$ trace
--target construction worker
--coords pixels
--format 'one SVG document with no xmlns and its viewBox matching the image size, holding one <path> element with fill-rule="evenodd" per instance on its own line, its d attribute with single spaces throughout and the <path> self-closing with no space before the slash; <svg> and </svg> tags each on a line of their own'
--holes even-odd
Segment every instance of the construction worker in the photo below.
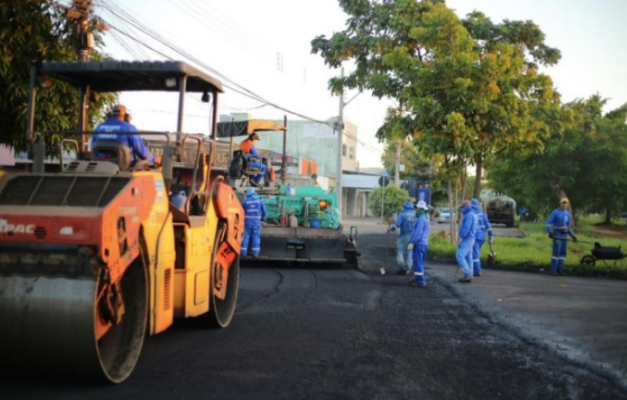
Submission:
<svg viewBox="0 0 627 400">
<path fill-rule="evenodd" d="M 464 276 L 458 280 L 463 283 L 471 283 L 473 274 L 472 252 L 475 240 L 476 224 L 474 213 L 472 211 L 472 206 L 470 200 L 464 200 L 461 205 L 460 211 L 463 215 L 459 230 L 458 247 L 456 253 L 456 257 L 458 264 Z"/>
<path fill-rule="evenodd" d="M 242 242 L 241 251 L 241 256 L 247 256 L 248 252 L 249 242 L 252 241 L 251 255 L 256 258 L 260 252 L 261 236 L 260 238 L 261 228 L 261 222 L 266 218 L 266 210 L 265 205 L 253 188 L 248 188 L 246 192 L 246 197 L 241 203 L 245 213 L 245 229 Z"/>
<path fill-rule="evenodd" d="M 413 247 L 412 252 L 414 275 L 415 279 L 408 284 L 415 287 L 426 287 L 425 264 L 428 248 L 430 228 L 428 214 L 428 207 L 425 201 L 420 200 L 417 204 L 417 219 L 416 224 L 411 236 L 410 243 L 410 247 Z"/>
<path fill-rule="evenodd" d="M 241 142 L 239 147 L 242 152 L 246 155 L 249 160 L 248 167 L 256 168 L 260 168 L 259 174 L 251 177 L 251 181 L 255 186 L 259 186 L 260 181 L 264 176 L 267 170 L 267 166 L 262 162 L 262 155 L 258 152 L 254 146 L 256 142 L 261 139 L 257 133 L 254 132 L 248 136 L 248 138 Z"/>
<path fill-rule="evenodd" d="M 554 276 L 563 275 L 562 267 L 566 257 L 567 243 L 567 235 L 571 236 L 573 241 L 578 241 L 571 227 L 572 217 L 568 210 L 569 202 L 567 198 L 560 199 L 560 207 L 552 211 L 546 223 L 546 229 L 550 238 L 553 239 L 552 256 L 550 270 L 550 274 Z"/>
<path fill-rule="evenodd" d="M 132 152 L 132 156 L 131 167 L 135 164 L 135 157 L 144 160 L 148 160 L 152 165 L 156 164 L 160 164 L 160 157 L 153 156 L 149 149 L 144 144 L 139 134 L 123 135 L 117 134 L 127 132 L 138 132 L 137 128 L 130 123 L 130 114 L 124 105 L 119 104 L 114 106 L 108 115 L 108 119 L 104 122 L 98 125 L 95 129 L 96 134 L 92 138 L 91 145 L 100 140 L 111 140 L 119 142 L 130 148 Z M 94 156 L 99 159 L 99 153 Z"/>
<path fill-rule="evenodd" d="M 477 277 L 481 277 L 481 262 L 480 258 L 481 254 L 481 248 L 485 242 L 486 235 L 486 231 L 489 237 L 489 244 L 493 244 L 493 232 L 489 221 L 486 215 L 481 209 L 479 201 L 473 198 L 471 201 L 472 211 L 474 213 L 476 225 L 475 239 L 472 256 L 473 258 L 473 276 Z"/>
<path fill-rule="evenodd" d="M 403 211 L 399 214 L 395 224 L 389 229 L 393 232 L 396 231 L 396 228 L 400 228 L 400 234 L 397 243 L 397 255 L 398 275 L 409 275 L 412 267 L 411 251 L 408 248 L 410 241 L 416 222 L 416 215 L 412 201 L 406 201 L 404 205 Z"/>
</svg>

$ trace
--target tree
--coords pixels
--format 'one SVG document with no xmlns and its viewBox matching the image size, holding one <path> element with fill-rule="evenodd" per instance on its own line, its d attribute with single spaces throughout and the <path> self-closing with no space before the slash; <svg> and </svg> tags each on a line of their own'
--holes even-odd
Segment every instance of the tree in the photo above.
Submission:
<svg viewBox="0 0 627 400">
<path fill-rule="evenodd" d="M 370 209 L 374 215 L 381 215 L 382 210 L 381 205 L 383 200 L 383 213 L 386 218 L 389 218 L 392 214 L 400 212 L 403 208 L 404 203 L 409 200 L 408 192 L 395 185 L 387 185 L 389 186 L 375 188 L 369 198 Z"/>
<path fill-rule="evenodd" d="M 553 88 L 551 79 L 538 71 L 538 63 L 546 66 L 557 64 L 561 53 L 556 49 L 548 47 L 544 42 L 545 36 L 538 26 L 530 21 L 504 21 L 500 24 L 495 24 L 481 12 L 474 11 L 462 22 L 475 42 L 475 52 L 479 54 L 478 67 L 474 69 L 472 89 L 468 96 L 478 103 L 465 113 L 476 134 L 473 144 L 473 162 L 476 167 L 474 190 L 474 197 L 478 198 L 481 188 L 482 168 L 484 159 L 498 152 L 511 148 L 517 148 L 521 145 L 540 147 L 551 131 L 553 118 L 559 109 L 559 97 Z"/>
<path fill-rule="evenodd" d="M 602 109 L 607 101 L 596 95 L 584 100 L 577 100 L 562 107 L 561 113 L 565 128 L 563 133 L 555 133 L 545 142 L 543 151 L 528 152 L 512 151 L 503 153 L 497 160 L 493 160 L 489 166 L 489 177 L 491 186 L 498 191 L 503 191 L 539 210 L 547 210 L 556 205 L 559 198 L 568 197 L 572 205 L 582 210 L 606 210 L 606 222 L 610 222 L 612 211 L 620 211 L 627 203 L 627 174 L 623 173 L 627 168 L 627 104 L 604 115 Z"/>
<path fill-rule="evenodd" d="M 346 29 L 333 35 L 330 39 L 320 35 L 312 41 L 312 53 L 320 53 L 329 66 L 338 68 L 344 60 L 354 60 L 356 68 L 349 76 L 332 78 L 328 85 L 335 94 L 344 88 L 370 89 L 375 97 L 390 97 L 398 101 L 405 114 L 388 120 L 379 133 L 380 140 L 400 130 L 414 138 L 414 143 L 427 157 L 439 154 L 445 157 L 444 163 L 451 181 L 463 174 L 469 163 L 477 165 L 475 196 L 479 195 L 483 159 L 520 142 L 530 142 L 541 147 L 542 138 L 549 132 L 545 116 L 555 111 L 558 98 L 548 77 L 539 73 L 537 62 L 550 65 L 559 60 L 559 51 L 544 45 L 544 36 L 537 26 L 530 22 L 509 21 L 496 25 L 480 13 L 474 12 L 463 22 L 441 1 L 402 0 L 381 2 L 372 0 L 340 0 L 340 5 L 349 16 Z"/>
<path fill-rule="evenodd" d="M 27 145 L 25 134 L 28 97 L 29 75 L 32 62 L 51 60 L 62 61 L 76 59 L 76 52 L 73 34 L 74 21 L 66 17 L 64 8 L 59 8 L 56 2 L 36 0 L 4 0 L 0 4 L 0 94 L 0 143 L 23 151 Z M 69 130 L 78 126 L 78 94 L 69 85 L 54 80 L 50 88 L 38 91 L 37 106 L 35 118 L 37 131 L 56 131 Z M 102 110 L 115 101 L 116 95 L 103 95 L 90 104 L 89 115 L 92 126 L 102 115 Z M 48 137 L 48 144 L 57 143 L 61 138 L 61 134 Z M 94 50 L 91 57 L 99 59 L 103 56 Z M 98 27 L 91 27 L 98 33 Z M 96 43 L 101 44 L 98 35 Z M 50 151 L 54 146 L 47 146 Z"/>
</svg>

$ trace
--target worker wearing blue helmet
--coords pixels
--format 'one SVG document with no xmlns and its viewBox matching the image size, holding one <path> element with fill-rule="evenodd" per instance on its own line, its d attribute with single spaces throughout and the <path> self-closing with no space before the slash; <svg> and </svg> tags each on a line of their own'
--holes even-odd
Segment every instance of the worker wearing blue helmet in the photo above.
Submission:
<svg viewBox="0 0 627 400">
<path fill-rule="evenodd" d="M 251 255 L 256 258 L 260 252 L 261 239 L 260 235 L 261 231 L 261 224 L 267 215 L 265 205 L 253 188 L 248 188 L 246 192 L 246 196 L 242 203 L 245 215 L 245 228 L 242 242 L 241 251 L 241 256 L 247 256 L 249 244 L 252 240 Z"/>
<path fill-rule="evenodd" d="M 493 244 L 493 232 L 489 221 L 486 215 L 481 208 L 478 200 L 473 198 L 471 201 L 472 211 L 474 213 L 476 226 L 475 239 L 472 255 L 473 259 L 473 276 L 477 277 L 481 277 L 481 262 L 480 258 L 481 254 L 481 248 L 485 242 L 487 232 L 490 244 Z"/>
<path fill-rule="evenodd" d="M 416 222 L 416 214 L 413 203 L 406 200 L 403 211 L 399 214 L 395 224 L 389 229 L 393 232 L 398 228 L 400 228 L 400 234 L 397 243 L 397 261 L 398 269 L 397 274 L 401 275 L 404 274 L 408 275 L 411 273 L 412 265 L 412 252 L 408 248 Z"/>
</svg>

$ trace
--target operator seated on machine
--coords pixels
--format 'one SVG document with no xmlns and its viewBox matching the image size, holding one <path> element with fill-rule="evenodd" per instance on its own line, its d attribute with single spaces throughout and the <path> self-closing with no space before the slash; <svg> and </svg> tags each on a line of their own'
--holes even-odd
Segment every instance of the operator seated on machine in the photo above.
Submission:
<svg viewBox="0 0 627 400">
<path fill-rule="evenodd" d="M 139 134 L 122 135 L 116 134 L 119 132 L 138 132 L 137 128 L 130 123 L 131 117 L 129 113 L 124 105 L 119 104 L 114 106 L 110 113 L 107 115 L 108 119 L 104 122 L 98 125 L 94 131 L 96 132 L 92 138 L 91 147 L 93 148 L 95 143 L 100 140 L 116 141 L 121 143 L 131 149 L 131 166 L 135 166 L 135 159 L 147 160 L 151 165 L 161 165 L 161 157 L 154 156 L 146 146 Z M 103 158 L 104 154 L 94 154 L 95 159 Z"/>
<path fill-rule="evenodd" d="M 260 186 L 260 181 L 264 176 L 267 170 L 267 166 L 262 161 L 263 156 L 257 151 L 254 145 L 260 138 L 257 133 L 254 132 L 248 136 L 248 138 L 241 142 L 239 148 L 246 156 L 249 160 L 248 166 L 254 168 L 259 168 L 259 174 L 250 177 L 251 183 L 255 186 Z"/>
</svg>

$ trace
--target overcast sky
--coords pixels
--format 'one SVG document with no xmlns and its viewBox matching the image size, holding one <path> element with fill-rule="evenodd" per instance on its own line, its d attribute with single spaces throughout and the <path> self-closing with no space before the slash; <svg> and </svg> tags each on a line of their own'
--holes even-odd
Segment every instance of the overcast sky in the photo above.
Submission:
<svg viewBox="0 0 627 400">
<path fill-rule="evenodd" d="M 233 82 L 282 107 L 316 119 L 327 119 L 338 114 L 339 99 L 330 96 L 327 86 L 328 79 L 340 72 L 326 67 L 320 56 L 311 54 L 310 41 L 318 35 L 329 35 L 344 29 L 346 18 L 335 0 L 99 0 L 97 4 L 112 4 L 122 8 L 163 36 L 176 47 L 183 49 Z M 627 102 L 627 28 L 623 21 L 627 13 L 627 0 L 448 0 L 447 4 L 462 16 L 475 9 L 483 12 L 494 21 L 511 20 L 534 20 L 546 34 L 546 43 L 561 50 L 562 58 L 558 66 L 546 69 L 565 102 L 597 93 L 609 99 L 607 111 Z M 345 117 L 358 126 L 361 144 L 358 149 L 361 167 L 380 166 L 381 146 L 373 136 L 382 122 L 389 102 L 376 99 L 365 93 L 357 96 L 345 109 Z M 123 100 L 133 113 L 134 123 L 141 129 L 175 130 L 175 116 L 167 113 L 177 110 L 174 96 L 124 95 Z M 286 113 L 227 89 L 220 102 L 220 113 L 249 112 L 256 118 L 281 118 Z M 119 59 L 159 59 L 163 58 L 113 30 L 106 39 L 108 53 Z M 99 5 L 95 11 L 114 27 L 133 33 L 133 38 L 143 41 L 177 59 L 184 58 L 131 30 L 128 24 Z M 185 129 L 189 132 L 207 132 L 206 121 L 201 117 L 208 112 L 197 100 L 189 99 Z M 356 93 L 346 93 L 346 100 L 350 100 Z M 288 114 L 289 120 L 300 118 Z"/>
</svg>

